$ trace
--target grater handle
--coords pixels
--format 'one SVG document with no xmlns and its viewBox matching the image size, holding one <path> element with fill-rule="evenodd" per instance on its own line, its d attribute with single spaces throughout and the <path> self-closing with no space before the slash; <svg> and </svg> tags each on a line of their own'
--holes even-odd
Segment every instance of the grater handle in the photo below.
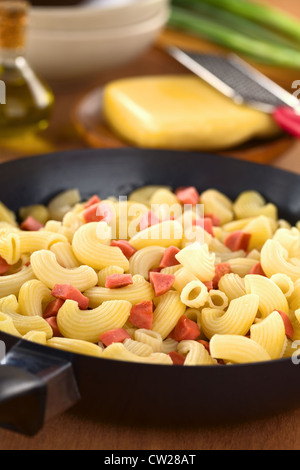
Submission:
<svg viewBox="0 0 300 470">
<path fill-rule="evenodd" d="M 289 134 L 300 139 L 300 113 L 298 113 L 296 109 L 289 107 L 283 107 L 285 106 L 277 108 L 273 113 L 273 116 L 277 124 L 285 131 Z"/>
</svg>

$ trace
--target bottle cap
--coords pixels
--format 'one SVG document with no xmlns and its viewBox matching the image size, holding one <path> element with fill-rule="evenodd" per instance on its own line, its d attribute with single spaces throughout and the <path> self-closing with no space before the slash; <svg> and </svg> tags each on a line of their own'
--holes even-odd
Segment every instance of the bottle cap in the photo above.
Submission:
<svg viewBox="0 0 300 470">
<path fill-rule="evenodd" d="M 5 49 L 20 49 L 24 48 L 25 43 L 29 4 L 27 1 L 19 0 L 0 0 L 0 48 Z"/>
</svg>

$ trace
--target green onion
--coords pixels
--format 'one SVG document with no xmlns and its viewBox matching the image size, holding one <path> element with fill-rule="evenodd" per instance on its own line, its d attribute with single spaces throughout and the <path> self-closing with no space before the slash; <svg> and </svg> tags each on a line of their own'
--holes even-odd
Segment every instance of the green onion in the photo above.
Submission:
<svg viewBox="0 0 300 470">
<path fill-rule="evenodd" d="M 204 3 L 210 4 L 231 12 L 237 15 L 254 21 L 276 30 L 288 36 L 297 40 L 300 40 L 300 22 L 292 16 L 276 8 L 256 2 L 248 0 L 197 0 L 199 4 Z"/>
<path fill-rule="evenodd" d="M 169 23 L 171 27 L 185 31 L 205 38 L 244 55 L 248 55 L 254 58 L 261 63 L 266 63 L 282 67 L 293 68 L 300 68 L 300 53 L 292 48 L 282 47 L 251 38 L 222 25 L 218 22 L 206 19 L 199 15 L 187 10 L 173 6 Z"/>
<path fill-rule="evenodd" d="M 201 1 L 197 0 L 173 0 L 173 4 L 176 6 L 182 7 L 193 10 L 208 19 L 218 21 L 223 26 L 225 26 L 238 32 L 258 40 L 280 46 L 291 47 L 296 49 L 300 49 L 300 43 L 297 47 L 292 41 L 261 25 L 247 18 L 241 17 L 230 11 L 217 6 L 217 2 L 206 0 Z"/>
</svg>

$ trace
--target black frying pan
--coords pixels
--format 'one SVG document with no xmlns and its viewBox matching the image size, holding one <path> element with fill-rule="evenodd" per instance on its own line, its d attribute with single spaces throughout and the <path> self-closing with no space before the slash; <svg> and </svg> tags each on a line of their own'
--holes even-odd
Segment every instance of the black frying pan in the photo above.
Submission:
<svg viewBox="0 0 300 470">
<path fill-rule="evenodd" d="M 8 353 L 5 365 L 0 366 L 0 426 L 33 436 L 50 417 L 75 405 L 74 410 L 96 419 L 135 424 L 185 425 L 222 423 L 255 418 L 278 413 L 297 407 L 300 403 L 300 368 L 289 359 L 250 365 L 194 367 L 132 364 L 89 357 L 56 350 L 18 339 L 0 332 L 0 339 L 6 343 Z M 0 199 L 15 211 L 21 206 L 42 202 L 47 203 L 51 197 L 66 189 L 79 188 L 84 199 L 96 193 L 104 198 L 110 195 L 125 195 L 137 187 L 147 184 L 166 184 L 174 187 L 194 185 L 201 191 L 210 188 L 216 188 L 233 198 L 245 190 L 257 190 L 279 207 L 281 217 L 287 218 L 294 223 L 300 219 L 300 176 L 263 166 L 207 154 L 129 149 L 119 150 L 98 150 L 76 151 L 31 158 L 0 165 Z"/>
</svg>

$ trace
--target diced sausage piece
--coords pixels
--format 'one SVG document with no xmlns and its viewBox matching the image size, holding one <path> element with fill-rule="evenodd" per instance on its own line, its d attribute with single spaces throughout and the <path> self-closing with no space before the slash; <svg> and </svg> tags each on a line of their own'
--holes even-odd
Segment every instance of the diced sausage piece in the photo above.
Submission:
<svg viewBox="0 0 300 470">
<path fill-rule="evenodd" d="M 155 273 L 160 273 L 163 268 L 156 267 L 158 268 L 152 268 L 149 272 L 149 276 L 150 278 L 150 273 L 154 272 Z"/>
<path fill-rule="evenodd" d="M 195 205 L 199 203 L 200 199 L 200 195 L 195 187 L 188 187 L 186 188 L 178 188 L 175 192 L 176 195 L 178 200 L 181 204 L 188 205 L 188 204 Z"/>
<path fill-rule="evenodd" d="M 53 336 L 56 337 L 61 337 L 63 336 L 60 331 L 57 324 L 57 317 L 55 316 L 51 317 L 46 319 L 47 322 L 51 327 L 53 331 Z"/>
<path fill-rule="evenodd" d="M 131 339 L 131 337 L 128 332 L 124 329 L 120 328 L 121 329 L 113 329 L 101 335 L 99 339 L 103 344 L 107 347 L 114 343 L 122 343 L 127 339 Z"/>
<path fill-rule="evenodd" d="M 114 240 L 116 241 L 112 241 L 111 246 L 120 248 L 124 255 L 127 259 L 130 259 L 137 250 L 127 241 L 125 240 Z"/>
<path fill-rule="evenodd" d="M 11 266 L 1 257 L 0 258 L 0 275 L 6 274 L 9 270 Z"/>
<path fill-rule="evenodd" d="M 184 356 L 180 354 L 175 351 L 171 351 L 169 354 L 173 362 L 173 365 L 184 365 L 185 359 L 185 357 Z"/>
<path fill-rule="evenodd" d="M 197 219 L 193 221 L 193 226 L 199 226 L 201 227 L 212 236 L 215 237 L 215 235 L 213 229 L 213 224 L 212 219 L 208 217 L 204 217 L 203 219 Z"/>
<path fill-rule="evenodd" d="M 134 326 L 140 329 L 144 329 L 151 330 L 153 321 L 153 301 L 144 301 L 139 303 L 132 307 L 130 315 L 129 320 Z"/>
<path fill-rule="evenodd" d="M 54 300 L 48 304 L 44 312 L 43 317 L 45 319 L 57 316 L 60 309 L 63 305 L 65 301 L 61 299 L 56 299 Z"/>
<path fill-rule="evenodd" d="M 262 267 L 261 263 L 259 261 L 251 270 L 249 274 L 259 275 L 267 277 L 266 276 L 266 275 L 263 270 Z"/>
<path fill-rule="evenodd" d="M 180 264 L 176 258 L 176 255 L 181 251 L 176 247 L 172 246 L 166 249 L 161 261 L 160 266 L 160 268 L 165 268 L 175 266 Z"/>
<path fill-rule="evenodd" d="M 251 234 L 240 231 L 237 231 L 232 233 L 227 236 L 224 243 L 226 247 L 228 247 L 232 252 L 236 251 L 243 250 L 247 253 L 251 237 Z"/>
<path fill-rule="evenodd" d="M 221 221 L 219 217 L 218 217 L 213 214 L 206 214 L 205 217 L 210 218 L 212 221 L 214 227 L 219 227 L 221 225 Z"/>
<path fill-rule="evenodd" d="M 198 342 L 204 346 L 206 350 L 210 353 L 210 346 L 208 341 L 202 340 L 198 340 Z"/>
<path fill-rule="evenodd" d="M 20 226 L 21 230 L 28 231 L 38 231 L 44 227 L 42 224 L 31 216 L 29 216 L 26 220 L 22 222 Z"/>
<path fill-rule="evenodd" d="M 113 212 L 111 208 L 108 204 L 102 204 L 97 203 L 97 204 L 92 205 L 86 209 L 83 213 L 83 217 L 86 223 L 97 222 L 101 222 L 101 221 L 109 223 L 113 218 Z"/>
<path fill-rule="evenodd" d="M 67 284 L 58 284 L 56 285 L 55 285 L 51 293 L 52 296 L 60 299 L 65 301 L 66 300 L 72 300 L 77 302 L 81 310 L 87 310 L 89 305 L 89 299 L 85 296 L 77 289 L 71 285 Z"/>
<path fill-rule="evenodd" d="M 219 263 L 215 268 L 215 276 L 212 282 L 213 282 L 213 287 L 214 289 L 218 289 L 218 287 L 220 280 L 224 275 L 229 274 L 232 272 L 231 267 L 229 263 Z"/>
<path fill-rule="evenodd" d="M 172 333 L 172 338 L 179 342 L 181 341 L 188 340 L 195 340 L 199 337 L 200 333 L 200 331 L 199 327 L 196 323 L 189 319 L 184 315 L 180 318 L 180 319 Z"/>
<path fill-rule="evenodd" d="M 101 200 L 97 195 L 95 195 L 91 197 L 86 203 L 84 207 L 87 208 L 88 208 L 96 204 L 98 204 L 102 201 Z"/>
<path fill-rule="evenodd" d="M 278 310 L 277 310 L 281 317 L 283 321 L 285 328 L 286 335 L 289 339 L 293 339 L 294 334 L 294 330 L 291 322 L 287 314 L 282 311 Z"/>
<path fill-rule="evenodd" d="M 159 224 L 159 219 L 153 212 L 149 211 L 147 213 L 143 214 L 143 215 L 140 220 L 140 230 L 142 231 L 154 225 Z"/>
<path fill-rule="evenodd" d="M 96 222 L 100 222 L 102 219 L 102 215 L 98 214 L 99 204 L 100 203 L 95 203 L 97 204 L 89 205 L 83 213 L 83 217 L 86 223 Z"/>
<path fill-rule="evenodd" d="M 119 288 L 128 286 L 133 284 L 133 280 L 132 275 L 128 274 L 112 274 L 114 275 L 107 276 L 106 279 L 105 287 L 111 289 Z"/>
<path fill-rule="evenodd" d="M 150 281 L 154 289 L 155 294 L 156 298 L 164 294 L 170 290 L 173 285 L 175 281 L 175 276 L 173 275 L 151 272 L 149 278 L 150 276 Z"/>
</svg>

